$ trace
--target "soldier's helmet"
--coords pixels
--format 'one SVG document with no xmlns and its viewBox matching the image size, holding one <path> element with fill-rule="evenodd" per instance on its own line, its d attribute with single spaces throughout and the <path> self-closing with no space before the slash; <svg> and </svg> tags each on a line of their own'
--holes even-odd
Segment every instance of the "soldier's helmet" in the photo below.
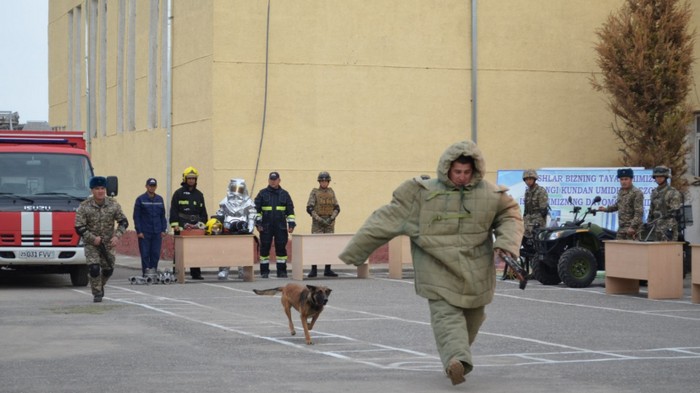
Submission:
<svg viewBox="0 0 700 393">
<path fill-rule="evenodd" d="M 245 181 L 244 179 L 236 178 L 230 180 L 228 187 L 228 196 L 241 196 L 248 197 L 248 192 Z"/>
<path fill-rule="evenodd" d="M 331 177 L 329 173 L 325 171 L 319 172 L 317 180 L 320 182 L 321 181 L 331 181 Z"/>
<path fill-rule="evenodd" d="M 625 177 L 632 178 L 634 177 L 634 175 L 633 170 L 630 168 L 622 168 L 617 170 L 617 179 Z"/>
<path fill-rule="evenodd" d="M 197 169 L 191 166 L 183 170 L 182 179 L 183 184 L 189 176 L 190 177 L 198 178 L 198 173 Z"/>
<path fill-rule="evenodd" d="M 536 170 L 532 169 L 528 169 L 524 171 L 522 175 L 522 179 L 525 180 L 528 178 L 532 178 L 536 180 L 539 178 L 537 173 Z"/>
<path fill-rule="evenodd" d="M 668 178 L 672 175 L 670 175 L 670 170 L 668 167 L 664 166 L 658 166 L 653 169 L 653 172 L 652 177 L 657 177 L 662 176 Z"/>
</svg>

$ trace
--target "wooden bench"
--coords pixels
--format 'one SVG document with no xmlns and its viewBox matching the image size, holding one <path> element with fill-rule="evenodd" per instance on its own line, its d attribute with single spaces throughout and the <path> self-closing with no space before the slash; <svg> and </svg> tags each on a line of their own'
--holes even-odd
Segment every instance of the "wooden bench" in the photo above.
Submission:
<svg viewBox="0 0 700 393">
<path fill-rule="evenodd" d="M 692 263 L 691 270 L 691 299 L 692 303 L 700 303 L 700 245 L 691 245 L 691 259 Z"/>
<path fill-rule="evenodd" d="M 408 264 L 412 265 L 412 258 L 410 244 L 410 237 L 403 235 L 394 238 L 390 241 L 388 246 L 389 248 L 388 254 L 389 264 L 389 278 L 394 279 L 402 279 L 403 267 L 404 264 Z"/>
<path fill-rule="evenodd" d="M 643 242 L 622 240 L 605 241 L 605 286 L 607 294 L 639 294 L 639 280 L 647 280 L 648 299 L 677 299 L 683 297 L 683 242 Z"/>
<path fill-rule="evenodd" d="M 304 271 L 302 267 L 311 265 L 344 264 L 338 257 L 338 256 L 352 238 L 353 234 L 295 234 L 291 235 L 292 245 L 292 278 L 295 280 L 304 280 Z M 369 278 L 369 266 L 366 260 L 365 263 L 357 267 L 357 278 Z"/>
<path fill-rule="evenodd" d="M 254 281 L 253 269 L 256 249 L 255 235 L 225 235 L 203 236 L 174 236 L 174 256 L 178 283 L 185 283 L 185 269 L 193 267 L 243 267 L 244 281 Z"/>
</svg>

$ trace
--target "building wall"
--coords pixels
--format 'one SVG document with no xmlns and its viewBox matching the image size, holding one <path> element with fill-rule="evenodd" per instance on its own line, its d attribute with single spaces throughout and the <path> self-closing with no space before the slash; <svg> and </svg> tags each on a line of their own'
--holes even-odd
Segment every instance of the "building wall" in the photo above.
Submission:
<svg viewBox="0 0 700 393">
<path fill-rule="evenodd" d="M 267 174 L 275 169 L 297 205 L 298 232 L 309 233 L 310 220 L 303 206 L 320 170 L 330 171 L 342 211 L 335 231 L 354 232 L 374 209 L 390 201 L 392 190 L 406 179 L 422 174 L 434 175 L 438 157 L 450 143 L 472 137 L 471 66 L 472 2 L 461 0 L 172 0 L 172 130 L 167 129 L 167 115 L 160 112 L 156 126 L 148 124 L 149 40 L 151 1 L 136 1 L 136 28 L 136 51 L 123 62 L 135 62 L 135 128 L 118 131 L 117 93 L 127 89 L 117 84 L 118 9 L 126 0 L 107 0 L 107 98 L 105 134 L 90 140 L 96 173 L 120 176 L 120 201 L 130 217 L 133 200 L 144 190 L 143 181 L 152 176 L 160 180 L 159 192 L 167 198 L 179 186 L 182 170 L 191 165 L 201 172 L 199 184 L 212 215 L 231 178 L 245 178 L 253 196 L 267 184 Z M 609 128 L 613 119 L 606 106 L 606 97 L 592 90 L 589 79 L 598 72 L 594 54 L 595 32 L 623 0 L 493 0 L 477 2 L 477 141 L 486 156 L 489 180 L 495 180 L 497 169 L 618 165 L 618 144 Z M 67 61 L 68 12 L 79 5 L 87 9 L 86 1 L 54 0 L 50 1 L 50 124 L 66 124 L 69 119 Z M 80 102 L 82 129 L 88 127 L 85 94 Z M 700 0 L 693 0 L 694 25 L 700 20 Z M 165 12 L 166 0 L 159 0 L 159 12 Z M 159 80 L 168 67 L 160 67 L 156 76 Z M 694 92 L 691 105 L 700 107 Z M 157 103 L 164 101 L 159 85 Z M 171 155 L 167 145 L 171 133 Z"/>
</svg>

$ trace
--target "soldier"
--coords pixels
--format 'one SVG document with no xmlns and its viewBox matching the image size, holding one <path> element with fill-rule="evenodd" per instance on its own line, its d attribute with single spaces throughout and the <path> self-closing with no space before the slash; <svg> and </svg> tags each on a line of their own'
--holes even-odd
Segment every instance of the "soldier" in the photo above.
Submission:
<svg viewBox="0 0 700 393">
<path fill-rule="evenodd" d="M 306 210 L 312 217 L 312 233 L 334 233 L 335 220 L 340 211 L 339 205 L 334 192 L 329 186 L 331 179 L 329 172 L 324 171 L 319 173 L 317 180 L 319 183 L 319 188 L 313 188 L 308 199 Z M 324 277 L 337 277 L 338 275 L 331 270 L 331 264 L 326 264 L 324 272 Z M 317 277 L 317 266 L 313 264 L 308 277 Z"/>
<path fill-rule="evenodd" d="M 679 234 L 678 222 L 677 218 L 682 206 L 682 194 L 667 182 L 671 175 L 668 167 L 662 166 L 658 166 L 653 169 L 652 175 L 658 186 L 652 191 L 651 198 L 651 204 L 649 212 L 648 221 L 656 222 L 654 236 L 656 241 L 677 241 Z"/>
<path fill-rule="evenodd" d="M 256 226 L 260 234 L 260 272 L 262 278 L 269 278 L 269 258 L 271 246 L 274 239 L 277 264 L 277 278 L 287 278 L 286 262 L 287 258 L 286 246 L 288 241 L 288 233 L 292 233 L 296 225 L 293 201 L 288 192 L 280 187 L 280 177 L 278 172 L 270 172 L 268 179 L 268 187 L 260 190 L 254 201 L 257 213 Z"/>
<path fill-rule="evenodd" d="M 524 204 L 525 206 L 523 219 L 525 228 L 524 238 L 532 238 L 534 228 L 545 228 L 546 219 L 548 212 L 548 194 L 545 188 L 537 184 L 538 176 L 537 172 L 533 169 L 524 170 L 522 177 L 527 186 L 524 198 Z"/>
<path fill-rule="evenodd" d="M 634 175 L 632 168 L 624 168 L 617 171 L 617 177 L 620 183 L 620 187 L 615 204 L 605 207 L 599 205 L 598 210 L 605 212 L 613 212 L 618 211 L 618 220 L 619 222 L 616 239 L 619 240 L 639 240 L 643 221 L 643 203 L 644 197 L 642 192 L 632 184 Z"/>
<path fill-rule="evenodd" d="M 94 302 L 101 302 L 104 295 L 104 287 L 114 270 L 115 258 L 113 250 L 128 227 L 128 221 L 118 202 L 106 196 L 106 177 L 96 176 L 91 179 L 89 184 L 93 195 L 81 203 L 76 212 L 75 227 L 76 231 L 83 239 L 85 243 L 85 253 L 87 260 L 90 283 Z M 118 225 L 115 231 L 115 221 Z"/>
</svg>

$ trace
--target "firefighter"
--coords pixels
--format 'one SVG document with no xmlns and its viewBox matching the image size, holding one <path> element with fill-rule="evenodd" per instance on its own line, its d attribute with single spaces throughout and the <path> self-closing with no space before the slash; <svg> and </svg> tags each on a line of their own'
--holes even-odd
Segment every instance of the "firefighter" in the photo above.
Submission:
<svg viewBox="0 0 700 393">
<path fill-rule="evenodd" d="M 179 235 L 182 230 L 189 226 L 194 226 L 208 221 L 208 218 L 203 193 L 197 189 L 198 173 L 197 169 L 191 166 L 183 170 L 181 188 L 175 191 L 171 200 L 169 221 L 175 235 Z M 191 277 L 195 280 L 203 280 L 201 273 L 201 269 L 196 267 L 190 268 Z"/>
<path fill-rule="evenodd" d="M 278 172 L 270 172 L 268 179 L 268 186 L 259 192 L 254 201 L 257 213 L 256 226 L 260 234 L 260 272 L 262 278 L 269 278 L 269 259 L 271 246 L 274 239 L 277 267 L 277 278 L 287 278 L 287 271 L 286 267 L 287 257 L 286 247 L 288 239 L 288 233 L 292 233 L 296 225 L 293 201 L 288 192 L 280 187 L 280 177 Z"/>
</svg>

